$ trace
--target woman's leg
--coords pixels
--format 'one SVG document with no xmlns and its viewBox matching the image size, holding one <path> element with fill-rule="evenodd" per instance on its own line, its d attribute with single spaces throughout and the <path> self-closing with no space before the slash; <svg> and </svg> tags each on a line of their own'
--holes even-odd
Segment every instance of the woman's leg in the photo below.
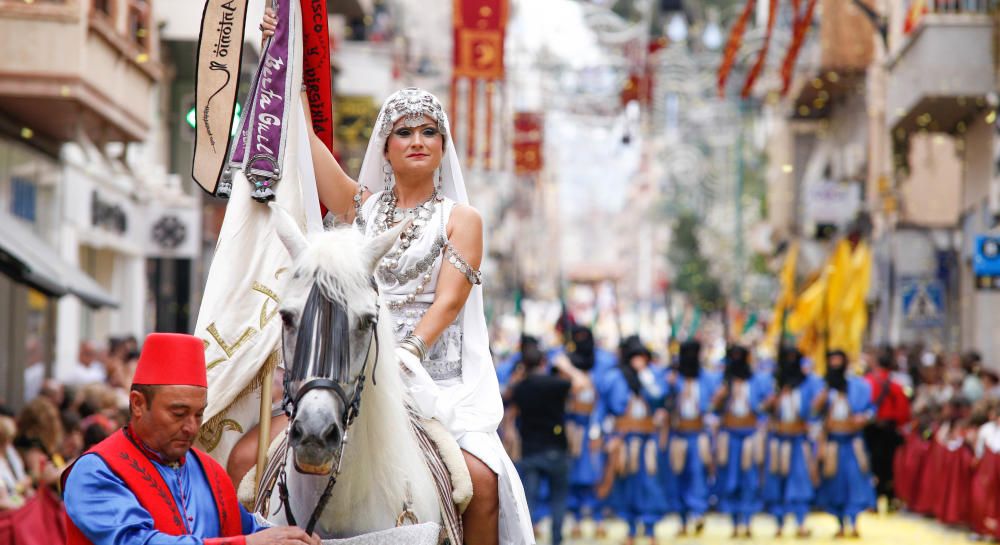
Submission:
<svg viewBox="0 0 1000 545">
<path fill-rule="evenodd" d="M 463 454 L 470 473 L 473 486 L 473 497 L 463 516 L 463 523 L 466 545 L 499 545 L 499 500 L 498 477 L 486 464 L 471 454 L 463 450 Z"/>
</svg>

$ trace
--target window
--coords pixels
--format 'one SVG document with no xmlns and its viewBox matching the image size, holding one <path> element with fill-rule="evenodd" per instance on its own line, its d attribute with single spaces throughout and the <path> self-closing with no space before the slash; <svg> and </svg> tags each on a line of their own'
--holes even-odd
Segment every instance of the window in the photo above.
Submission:
<svg viewBox="0 0 1000 545">
<path fill-rule="evenodd" d="M 150 38 L 150 15 L 149 2 L 146 0 L 129 0 L 128 5 L 128 33 L 130 40 L 143 49 L 149 50 Z"/>
<path fill-rule="evenodd" d="M 11 212 L 15 216 L 33 223 L 36 221 L 37 186 L 30 180 L 25 178 L 15 176 L 11 178 L 11 191 L 12 195 L 11 204 Z"/>
</svg>

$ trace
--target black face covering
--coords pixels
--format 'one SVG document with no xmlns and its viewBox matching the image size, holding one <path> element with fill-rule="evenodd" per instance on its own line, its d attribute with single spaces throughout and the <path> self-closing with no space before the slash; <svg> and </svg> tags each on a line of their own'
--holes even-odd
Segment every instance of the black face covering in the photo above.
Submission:
<svg viewBox="0 0 1000 545">
<path fill-rule="evenodd" d="M 748 350 L 742 346 L 734 345 L 729 348 L 727 352 L 725 374 L 726 381 L 730 381 L 736 379 L 743 380 L 747 380 L 751 377 L 752 373 L 750 365 L 750 355 Z"/>
<path fill-rule="evenodd" d="M 642 343 L 638 336 L 632 336 L 625 339 L 621 344 L 619 348 L 620 356 L 619 367 L 632 392 L 636 394 L 640 394 L 641 385 L 638 378 L 638 374 L 631 364 L 632 359 L 637 356 L 645 357 L 648 361 L 651 357 L 650 352 Z"/>
<path fill-rule="evenodd" d="M 791 348 L 782 348 L 779 354 L 779 363 L 777 380 L 780 387 L 788 386 L 794 388 L 800 385 L 805 380 L 805 375 L 802 370 L 802 354 L 797 349 Z"/>
<path fill-rule="evenodd" d="M 827 356 L 827 370 L 825 378 L 827 384 L 829 388 L 843 392 L 847 390 L 847 358 L 845 353 L 841 351 L 831 351 Z M 841 362 L 840 367 L 835 367 L 829 364 L 834 358 L 839 358 Z"/>
<path fill-rule="evenodd" d="M 678 369 L 680 374 L 687 378 L 697 378 L 700 374 L 700 358 L 701 344 L 697 341 L 686 341 L 680 347 L 678 362 L 679 366 Z"/>
<path fill-rule="evenodd" d="M 569 358 L 575 367 L 584 371 L 590 371 L 595 366 L 595 344 L 592 331 L 588 328 L 580 326 L 573 326 L 571 330 L 573 350 L 569 354 Z"/>
</svg>

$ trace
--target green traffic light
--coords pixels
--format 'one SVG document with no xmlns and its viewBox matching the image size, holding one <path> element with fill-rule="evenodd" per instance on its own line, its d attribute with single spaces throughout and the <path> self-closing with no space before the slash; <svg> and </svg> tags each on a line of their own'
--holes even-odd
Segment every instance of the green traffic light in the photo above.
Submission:
<svg viewBox="0 0 1000 545">
<path fill-rule="evenodd" d="M 241 118 L 241 104 L 236 102 L 233 119 L 233 123 L 231 131 L 231 136 L 234 136 L 238 130 Z M 196 128 L 197 122 L 197 118 L 195 108 L 193 105 L 187 113 L 185 117 L 186 122 L 192 129 Z"/>
</svg>

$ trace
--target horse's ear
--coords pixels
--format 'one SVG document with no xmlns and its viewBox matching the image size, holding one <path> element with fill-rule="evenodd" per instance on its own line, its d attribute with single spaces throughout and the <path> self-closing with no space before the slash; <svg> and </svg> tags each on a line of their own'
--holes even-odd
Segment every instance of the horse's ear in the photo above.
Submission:
<svg viewBox="0 0 1000 545">
<path fill-rule="evenodd" d="M 374 272 L 376 265 L 391 249 L 396 241 L 404 230 L 410 225 L 411 221 L 407 220 L 381 234 L 370 241 L 365 248 L 365 262 L 369 271 Z"/>
<path fill-rule="evenodd" d="M 275 220 L 275 227 L 278 236 L 288 251 L 293 261 L 304 251 L 307 246 L 307 241 L 299 227 L 295 221 L 289 213 L 275 202 L 272 201 L 267 204 L 271 210 Z"/>
</svg>

